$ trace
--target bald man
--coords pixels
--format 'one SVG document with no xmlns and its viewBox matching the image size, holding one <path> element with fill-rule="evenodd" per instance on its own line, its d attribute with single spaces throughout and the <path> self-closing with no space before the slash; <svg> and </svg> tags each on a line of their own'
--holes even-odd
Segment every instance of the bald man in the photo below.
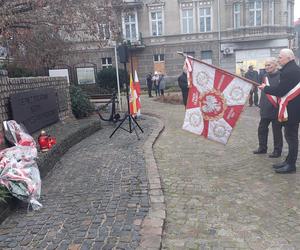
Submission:
<svg viewBox="0 0 300 250">
<path fill-rule="evenodd" d="M 294 53 L 289 49 L 282 49 L 279 54 L 278 61 L 282 68 L 281 67 L 280 81 L 278 86 L 267 86 L 264 84 L 258 87 L 265 93 L 274 96 L 278 97 L 279 107 L 279 111 L 278 118 L 282 123 L 285 129 L 285 138 L 288 144 L 288 154 L 285 161 L 281 163 L 273 165 L 276 173 L 284 174 L 287 173 L 292 173 L 296 172 L 296 164 L 298 152 L 298 133 L 300 118 L 300 68 L 296 65 L 295 60 Z"/>
</svg>

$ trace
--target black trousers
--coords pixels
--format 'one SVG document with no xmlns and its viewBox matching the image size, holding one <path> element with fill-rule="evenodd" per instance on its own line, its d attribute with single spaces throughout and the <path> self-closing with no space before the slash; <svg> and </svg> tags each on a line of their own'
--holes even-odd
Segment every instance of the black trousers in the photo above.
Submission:
<svg viewBox="0 0 300 250">
<path fill-rule="evenodd" d="M 148 96 L 151 97 L 152 97 L 152 84 L 147 84 L 148 90 Z"/>
<path fill-rule="evenodd" d="M 282 127 L 283 125 L 275 119 L 261 118 L 260 122 L 259 123 L 258 132 L 259 148 L 264 149 L 262 150 L 267 150 L 268 137 L 269 129 L 269 124 L 272 123 L 273 140 L 274 146 L 274 151 L 276 151 L 280 154 L 282 152 L 283 142 Z"/>
<path fill-rule="evenodd" d="M 189 89 L 187 88 L 183 88 L 182 90 L 181 88 L 183 101 L 184 106 L 188 105 L 187 104 L 188 94 Z"/>
<path fill-rule="evenodd" d="M 288 155 L 286 159 L 286 161 L 288 164 L 295 165 L 297 160 L 298 152 L 298 135 L 299 123 L 295 123 L 297 124 L 284 124 L 285 132 L 285 138 L 287 142 L 288 146 Z"/>
<path fill-rule="evenodd" d="M 253 101 L 255 105 L 258 106 L 258 88 L 255 86 L 254 85 L 251 91 L 250 90 L 249 101 L 249 105 L 251 106 L 253 105 Z"/>
</svg>

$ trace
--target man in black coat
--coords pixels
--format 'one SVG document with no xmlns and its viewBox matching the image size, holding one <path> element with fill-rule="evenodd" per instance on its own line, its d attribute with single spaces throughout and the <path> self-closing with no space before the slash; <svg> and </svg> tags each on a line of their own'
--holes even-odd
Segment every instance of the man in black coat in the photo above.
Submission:
<svg viewBox="0 0 300 250">
<path fill-rule="evenodd" d="M 268 144 L 268 136 L 270 122 L 272 124 L 273 140 L 274 144 L 274 148 L 273 153 L 268 156 L 271 158 L 277 158 L 281 156 L 283 144 L 282 128 L 282 124 L 278 120 L 278 106 L 276 102 L 269 96 L 268 96 L 262 91 L 259 105 L 260 109 L 260 114 L 261 118 L 259 123 L 258 132 L 258 136 L 259 146 L 257 150 L 253 151 L 254 154 L 264 154 L 267 152 Z M 278 64 L 276 58 L 268 58 L 265 63 L 265 71 L 264 75 L 261 80 L 262 83 L 266 83 L 268 80 L 269 85 L 275 87 L 279 85 L 280 73 L 278 70 Z"/>
<path fill-rule="evenodd" d="M 148 96 L 151 97 L 152 97 L 152 87 L 153 83 L 152 78 L 152 74 L 150 71 L 147 75 L 146 80 L 148 91 Z"/>
<path fill-rule="evenodd" d="M 248 68 L 248 70 L 245 75 L 245 78 L 249 79 L 255 82 L 259 83 L 259 77 L 258 72 L 253 69 L 253 65 L 250 65 Z M 253 85 L 251 92 L 250 90 L 249 103 L 250 108 L 253 104 L 253 101 L 255 106 L 258 106 L 258 91 L 257 87 Z"/>
<path fill-rule="evenodd" d="M 185 106 L 187 105 L 188 93 L 189 92 L 187 76 L 186 69 L 187 68 L 183 67 L 183 71 L 181 75 L 178 78 L 178 84 L 181 89 L 182 93 L 183 103 Z"/>
<path fill-rule="evenodd" d="M 282 122 L 285 129 L 285 138 L 288 144 L 288 155 L 283 163 L 272 165 L 276 173 L 291 173 L 296 171 L 296 164 L 298 153 L 298 133 L 300 118 L 300 94 L 297 90 L 298 85 L 300 81 L 300 68 L 296 65 L 293 52 L 289 49 L 281 49 L 278 59 L 279 64 L 282 66 L 280 77 L 280 82 L 277 87 L 269 86 L 262 84 L 259 88 L 267 94 L 273 95 L 279 97 L 285 97 L 291 90 L 295 91 L 294 95 L 288 103 L 287 106 L 287 113 L 288 115 L 287 120 Z"/>
</svg>

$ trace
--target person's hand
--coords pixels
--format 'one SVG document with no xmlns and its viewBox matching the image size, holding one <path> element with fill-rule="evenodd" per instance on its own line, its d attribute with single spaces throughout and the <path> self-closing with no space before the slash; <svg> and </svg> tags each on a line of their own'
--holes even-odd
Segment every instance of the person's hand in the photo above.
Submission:
<svg viewBox="0 0 300 250">
<path fill-rule="evenodd" d="M 266 84 L 262 84 L 257 87 L 261 90 L 263 90 L 265 88 Z"/>
</svg>

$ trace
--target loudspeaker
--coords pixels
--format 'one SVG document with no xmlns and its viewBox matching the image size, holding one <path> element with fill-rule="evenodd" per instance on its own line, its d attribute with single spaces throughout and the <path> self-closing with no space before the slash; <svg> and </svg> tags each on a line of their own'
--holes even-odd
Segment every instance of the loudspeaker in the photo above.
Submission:
<svg viewBox="0 0 300 250">
<path fill-rule="evenodd" d="M 128 47 L 125 45 L 121 45 L 118 47 L 118 51 L 119 59 L 120 63 L 128 63 Z"/>
</svg>

